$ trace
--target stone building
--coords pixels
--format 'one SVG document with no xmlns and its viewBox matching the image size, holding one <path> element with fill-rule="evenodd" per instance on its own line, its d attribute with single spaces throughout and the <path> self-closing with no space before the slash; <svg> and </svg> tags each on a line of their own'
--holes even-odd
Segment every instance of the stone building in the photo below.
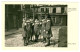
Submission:
<svg viewBox="0 0 80 52">
<path fill-rule="evenodd" d="M 42 16 L 43 17 L 45 18 L 45 14 L 49 15 L 47 14 L 49 14 L 52 20 L 52 25 L 59 26 L 57 25 L 62 25 L 66 26 L 67 24 L 67 5 L 35 5 L 31 7 L 34 11 L 36 17 L 37 16 L 40 20 Z"/>
<path fill-rule="evenodd" d="M 57 26 L 67 26 L 67 5 L 50 5 L 38 4 L 40 5 L 34 4 L 6 4 L 5 7 L 5 29 L 7 30 L 17 28 L 17 29 L 21 27 L 22 25 L 21 26 L 22 22 L 23 17 L 24 18 L 28 19 L 26 18 L 32 18 L 33 19 L 38 18 L 40 20 L 43 18 L 41 17 L 45 18 L 45 14 L 49 15 L 47 14 L 49 14 L 51 18 L 52 24 L 52 25 Z"/>
</svg>

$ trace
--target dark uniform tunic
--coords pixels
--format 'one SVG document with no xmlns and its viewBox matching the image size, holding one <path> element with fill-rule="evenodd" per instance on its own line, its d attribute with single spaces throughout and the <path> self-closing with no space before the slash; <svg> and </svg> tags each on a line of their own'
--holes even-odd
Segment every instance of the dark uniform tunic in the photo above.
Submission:
<svg viewBox="0 0 80 52">
<path fill-rule="evenodd" d="M 37 35 L 39 35 L 39 31 L 40 33 L 39 28 L 39 21 L 37 20 L 34 24 L 34 33 Z"/>
<path fill-rule="evenodd" d="M 52 34 L 51 29 L 51 25 L 50 20 L 46 20 L 46 19 L 42 21 L 42 31 L 41 31 L 44 38 L 52 37 L 51 36 Z"/>
<path fill-rule="evenodd" d="M 51 37 L 52 35 L 51 26 L 51 22 L 48 18 L 46 24 L 46 33 L 47 37 Z"/>
<path fill-rule="evenodd" d="M 26 30 L 27 36 L 26 34 L 27 38 L 30 38 L 32 30 L 31 32 L 31 23 L 29 22 L 27 22 L 26 26 Z"/>
</svg>

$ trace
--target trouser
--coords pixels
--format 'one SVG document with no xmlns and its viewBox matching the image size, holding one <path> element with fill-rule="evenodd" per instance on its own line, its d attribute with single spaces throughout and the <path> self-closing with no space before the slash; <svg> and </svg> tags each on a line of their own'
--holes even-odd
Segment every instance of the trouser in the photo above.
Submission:
<svg viewBox="0 0 80 52">
<path fill-rule="evenodd" d="M 39 41 L 38 40 L 39 35 L 35 35 L 35 41 Z"/>
<path fill-rule="evenodd" d="M 50 44 L 50 37 L 48 37 L 47 40 L 47 44 Z"/>
<path fill-rule="evenodd" d="M 30 39 L 32 42 L 32 36 L 31 34 Z"/>
<path fill-rule="evenodd" d="M 31 42 L 32 40 L 32 38 L 34 34 L 33 30 L 30 37 Z"/>
<path fill-rule="evenodd" d="M 24 39 L 24 45 L 28 45 L 29 41 L 29 38 L 31 37 L 27 36 L 22 38 Z"/>
<path fill-rule="evenodd" d="M 43 37 L 43 43 L 44 41 L 48 43 L 46 44 L 50 44 L 50 37 L 45 38 L 47 37 Z"/>
<path fill-rule="evenodd" d="M 44 36 L 43 38 L 43 42 L 46 42 L 46 38 Z"/>
<path fill-rule="evenodd" d="M 24 46 L 27 42 L 26 41 L 26 37 L 23 37 L 24 42 Z"/>
</svg>

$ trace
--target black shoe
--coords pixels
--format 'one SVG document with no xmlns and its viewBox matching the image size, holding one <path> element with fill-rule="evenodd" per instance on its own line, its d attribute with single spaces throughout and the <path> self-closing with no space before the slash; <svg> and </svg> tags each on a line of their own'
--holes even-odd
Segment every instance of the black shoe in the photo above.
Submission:
<svg viewBox="0 0 80 52">
<path fill-rule="evenodd" d="M 27 46 L 28 44 L 29 43 L 25 43 L 24 46 Z"/>
<path fill-rule="evenodd" d="M 46 44 L 45 47 L 50 45 L 51 44 Z"/>
<path fill-rule="evenodd" d="M 33 41 L 36 42 L 38 42 L 38 40 Z"/>
</svg>

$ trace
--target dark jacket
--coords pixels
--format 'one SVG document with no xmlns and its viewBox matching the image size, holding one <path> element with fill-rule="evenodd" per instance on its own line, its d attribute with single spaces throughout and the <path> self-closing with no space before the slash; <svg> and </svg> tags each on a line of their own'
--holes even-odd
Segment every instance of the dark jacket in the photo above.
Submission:
<svg viewBox="0 0 80 52">
<path fill-rule="evenodd" d="M 29 37 L 30 37 L 32 32 L 31 27 L 31 23 L 29 21 L 26 25 L 26 36 Z"/>
<path fill-rule="evenodd" d="M 46 34 L 49 38 L 50 37 L 52 36 L 51 25 L 51 20 L 47 19 L 46 26 Z"/>
<path fill-rule="evenodd" d="M 40 23 L 39 25 L 39 21 L 35 22 L 34 23 L 34 33 L 35 35 L 39 35 L 40 32 L 39 27 Z"/>
<path fill-rule="evenodd" d="M 42 24 L 42 33 L 43 37 L 48 38 L 46 37 L 51 37 L 52 36 L 51 25 L 50 20 L 44 20 L 47 22 L 43 23 Z M 44 22 L 44 21 L 43 20 L 43 22 Z"/>
</svg>

